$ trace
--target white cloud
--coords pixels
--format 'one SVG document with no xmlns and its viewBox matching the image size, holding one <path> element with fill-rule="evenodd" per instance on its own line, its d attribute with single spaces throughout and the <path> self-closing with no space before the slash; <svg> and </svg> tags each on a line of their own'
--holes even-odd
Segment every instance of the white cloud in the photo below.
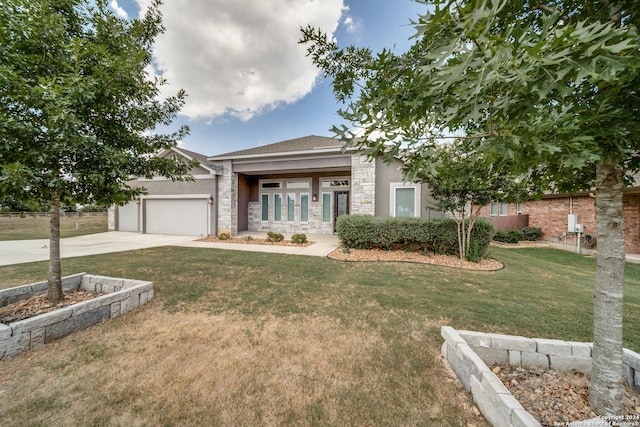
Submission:
<svg viewBox="0 0 640 427">
<path fill-rule="evenodd" d="M 119 5 L 117 0 L 111 0 L 109 4 L 111 8 L 115 11 L 116 15 L 121 18 L 128 19 L 128 15 L 126 11 L 121 7 Z"/>
<path fill-rule="evenodd" d="M 306 56 L 306 46 L 297 43 L 301 36 L 300 28 L 311 25 L 333 34 L 339 23 L 344 9 L 343 0 L 172 0 L 164 3 L 161 8 L 166 32 L 158 36 L 154 52 L 157 70 L 170 82 L 166 94 L 175 94 L 180 87 L 188 93 L 187 104 L 181 112 L 191 118 L 202 118 L 230 114 L 246 120 L 279 104 L 295 102 L 311 91 L 319 73 L 317 69 Z M 137 0 L 141 10 L 145 10 L 148 0 Z"/>
</svg>

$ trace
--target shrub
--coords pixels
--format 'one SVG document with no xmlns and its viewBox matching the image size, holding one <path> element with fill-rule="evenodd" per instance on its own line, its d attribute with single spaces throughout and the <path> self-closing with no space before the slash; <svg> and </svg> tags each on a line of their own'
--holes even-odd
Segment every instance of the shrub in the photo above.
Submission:
<svg viewBox="0 0 640 427">
<path fill-rule="evenodd" d="M 369 249 L 373 248 L 390 249 L 400 246 L 412 251 L 419 250 L 441 254 L 458 255 L 458 246 L 457 223 L 451 219 L 434 219 L 378 217 L 363 215 L 339 216 L 336 226 L 337 233 L 343 246 L 348 248 Z M 476 242 L 477 246 L 474 250 L 480 258 L 485 255 L 495 230 L 492 224 L 488 221 L 478 219 L 472 232 L 471 239 Z"/>
<path fill-rule="evenodd" d="M 535 241 L 540 240 L 543 234 L 541 228 L 535 227 L 526 227 L 522 229 L 522 230 L 524 237 L 525 240 L 530 241 Z"/>
<path fill-rule="evenodd" d="M 297 244 L 302 244 L 307 242 L 307 236 L 304 234 L 293 234 L 291 237 L 291 242 Z"/>
<path fill-rule="evenodd" d="M 493 240 L 504 243 L 508 243 L 508 240 L 507 233 L 503 231 L 497 231 L 494 236 L 493 239 Z"/>
<path fill-rule="evenodd" d="M 517 243 L 520 241 L 524 240 L 524 234 L 521 230 L 517 229 L 512 229 L 507 232 L 507 235 L 508 243 Z"/>
<path fill-rule="evenodd" d="M 219 232 L 218 239 L 221 240 L 226 240 L 230 239 L 231 236 L 229 232 L 221 232 L 220 234 Z"/>
<path fill-rule="evenodd" d="M 281 242 L 284 238 L 284 236 L 280 233 L 273 232 L 269 231 L 268 233 L 267 231 L 267 241 L 272 242 Z"/>
</svg>

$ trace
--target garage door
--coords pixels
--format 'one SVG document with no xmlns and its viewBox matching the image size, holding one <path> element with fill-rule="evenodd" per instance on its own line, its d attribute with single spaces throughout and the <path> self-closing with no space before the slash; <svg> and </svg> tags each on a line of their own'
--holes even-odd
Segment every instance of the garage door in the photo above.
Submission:
<svg viewBox="0 0 640 427">
<path fill-rule="evenodd" d="M 118 208 L 118 230 L 120 231 L 139 232 L 138 224 L 139 218 L 138 211 L 139 205 L 134 202 L 130 202 L 129 204 L 119 207 Z"/>
<path fill-rule="evenodd" d="M 166 234 L 189 235 L 197 236 L 202 235 L 206 236 L 209 232 L 208 221 L 209 216 L 207 211 L 210 209 L 207 198 L 199 199 L 146 199 L 146 233 L 155 234 Z"/>
</svg>

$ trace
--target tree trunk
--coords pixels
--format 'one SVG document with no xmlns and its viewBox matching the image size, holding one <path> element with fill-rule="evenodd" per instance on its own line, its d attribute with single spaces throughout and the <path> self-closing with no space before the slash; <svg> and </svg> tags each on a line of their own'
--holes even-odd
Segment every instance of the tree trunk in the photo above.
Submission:
<svg viewBox="0 0 640 427">
<path fill-rule="evenodd" d="M 58 193 L 53 193 L 50 202 L 50 228 L 49 247 L 50 251 L 49 264 L 48 287 L 48 298 L 49 302 L 54 303 L 60 302 L 64 299 L 62 287 L 61 273 L 60 246 L 60 199 Z"/>
<path fill-rule="evenodd" d="M 622 170 L 616 167 L 610 162 L 600 162 L 596 168 L 596 225 L 598 236 L 597 265 L 594 299 L 593 350 L 593 366 L 590 384 L 590 402 L 594 410 L 601 416 L 618 416 L 623 414 L 623 377 L 622 366 L 623 346 L 622 342 L 623 328 L 623 299 L 625 254 L 624 245 L 622 192 L 624 184 Z"/>
</svg>

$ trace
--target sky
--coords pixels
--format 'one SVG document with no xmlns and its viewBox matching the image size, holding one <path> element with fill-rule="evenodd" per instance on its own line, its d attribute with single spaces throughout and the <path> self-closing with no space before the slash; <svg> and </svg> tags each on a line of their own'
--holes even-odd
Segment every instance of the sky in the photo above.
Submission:
<svg viewBox="0 0 640 427">
<path fill-rule="evenodd" d="M 161 8 L 166 31 L 157 38 L 154 47 L 154 64 L 152 72 L 166 78 L 169 84 L 163 87 L 165 96 L 174 95 L 182 88 L 187 92 L 186 104 L 174 122 L 175 128 L 186 123 L 190 128 L 190 134 L 179 145 L 204 155 L 215 155 L 311 135 L 334 136 L 330 130 L 335 125 L 343 123 L 337 112 L 340 106 L 333 96 L 330 80 L 324 78 L 306 55 L 306 46 L 297 43 L 301 36 L 300 28 L 309 25 L 320 28 L 335 38 L 340 46 L 357 45 L 379 51 L 386 47 L 399 54 L 406 50 L 415 31 L 411 23 L 427 7 L 411 0 L 166 0 Z M 152 0 L 110 0 L 110 6 L 119 16 L 130 19 L 137 18 Z"/>
</svg>

